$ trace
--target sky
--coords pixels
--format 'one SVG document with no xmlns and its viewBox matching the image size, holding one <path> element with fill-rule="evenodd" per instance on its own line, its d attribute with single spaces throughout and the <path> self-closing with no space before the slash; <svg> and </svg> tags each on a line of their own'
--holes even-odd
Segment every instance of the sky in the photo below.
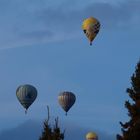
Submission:
<svg viewBox="0 0 140 140">
<path fill-rule="evenodd" d="M 1 112 L 0 119 L 0 139 L 9 140 L 9 137 L 12 133 L 13 140 L 17 140 L 22 134 L 22 129 L 29 130 L 30 134 L 35 134 L 39 136 L 42 130 L 42 124 L 47 116 L 47 105 L 49 105 L 51 113 L 52 120 L 57 116 L 59 116 L 61 126 L 67 129 L 67 133 L 66 140 L 69 140 L 73 136 L 85 140 L 84 135 L 89 131 L 94 131 L 98 133 L 100 140 L 107 139 L 114 140 L 116 134 L 121 132 L 119 121 L 125 122 L 129 119 L 127 115 L 127 111 L 124 106 L 124 102 L 129 99 L 125 89 L 131 86 L 130 76 L 134 73 L 136 65 L 140 58 L 139 54 L 140 50 L 139 46 L 140 42 L 139 40 L 140 30 L 139 26 L 140 22 L 140 1 L 138 0 L 94 0 L 87 1 L 83 0 L 61 0 L 57 1 L 47 0 L 23 0 L 0 0 L 0 67 L 0 108 Z M 36 100 L 30 108 L 27 115 L 24 114 L 24 110 L 16 98 L 16 90 L 18 86 L 24 84 L 30 84 L 36 87 L 38 91 L 38 96 Z M 101 28 L 91 47 L 81 28 L 83 20 L 91 16 L 95 17 L 101 22 Z M 60 92 L 65 90 L 74 92 L 76 96 L 76 102 L 69 112 L 67 117 L 59 105 L 57 99 Z M 35 137 L 30 136 L 29 140 L 35 140 Z"/>
</svg>

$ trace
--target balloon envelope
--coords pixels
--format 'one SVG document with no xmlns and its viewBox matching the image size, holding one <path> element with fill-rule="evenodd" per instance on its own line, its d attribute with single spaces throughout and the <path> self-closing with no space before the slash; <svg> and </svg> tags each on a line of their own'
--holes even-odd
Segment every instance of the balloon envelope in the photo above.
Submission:
<svg viewBox="0 0 140 140">
<path fill-rule="evenodd" d="M 88 18 L 83 21 L 82 28 L 85 34 L 90 42 L 90 45 L 92 45 L 92 42 L 98 33 L 100 29 L 100 22 L 95 18 L 91 17 L 89 18 Z"/>
<path fill-rule="evenodd" d="M 87 132 L 86 139 L 87 140 L 98 140 L 98 138 L 97 134 L 93 132 L 89 132 L 88 134 Z"/>
<path fill-rule="evenodd" d="M 22 85 L 18 87 L 16 91 L 16 95 L 19 101 L 23 107 L 27 110 L 30 106 L 35 100 L 37 96 L 37 92 L 36 88 L 31 85 Z"/>
<path fill-rule="evenodd" d="M 67 115 L 67 113 L 71 107 L 72 107 L 76 100 L 76 95 L 75 97 L 74 93 L 67 91 L 63 91 L 65 92 L 60 93 L 58 97 L 59 104 L 60 104 L 63 109 L 66 113 Z"/>
</svg>

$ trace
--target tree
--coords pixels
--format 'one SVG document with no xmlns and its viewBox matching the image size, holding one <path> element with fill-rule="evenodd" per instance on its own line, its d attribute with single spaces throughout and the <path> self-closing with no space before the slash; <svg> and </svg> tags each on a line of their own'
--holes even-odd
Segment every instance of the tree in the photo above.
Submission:
<svg viewBox="0 0 140 140">
<path fill-rule="evenodd" d="M 58 116 L 55 120 L 55 124 L 53 128 L 49 125 L 49 117 L 50 119 L 49 112 L 49 108 L 47 105 L 48 112 L 48 116 L 47 120 L 44 121 L 44 131 L 42 132 L 42 136 L 38 139 L 41 140 L 64 140 L 64 132 L 62 133 L 58 125 Z"/>
<path fill-rule="evenodd" d="M 132 100 L 131 104 L 130 101 L 126 101 L 125 103 L 125 107 L 126 107 L 128 111 L 128 115 L 130 118 L 130 120 L 128 122 L 124 123 L 120 122 L 122 129 L 121 128 L 122 132 L 122 135 L 117 135 L 117 140 L 140 140 L 140 60 L 137 64 L 135 71 L 136 72 L 132 75 L 131 80 L 131 86 L 132 84 L 131 88 L 127 88 L 126 92 L 127 92 L 129 96 Z"/>
</svg>

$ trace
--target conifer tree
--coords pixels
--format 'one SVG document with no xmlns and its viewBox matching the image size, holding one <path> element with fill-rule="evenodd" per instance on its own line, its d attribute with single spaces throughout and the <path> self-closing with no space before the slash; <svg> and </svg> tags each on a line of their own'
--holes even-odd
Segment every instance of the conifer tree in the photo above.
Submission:
<svg viewBox="0 0 140 140">
<path fill-rule="evenodd" d="M 47 107 L 48 111 L 48 116 L 47 120 L 44 121 L 44 129 L 42 133 L 42 136 L 38 139 L 41 140 L 64 140 L 64 132 L 62 133 L 59 126 L 58 125 L 58 116 L 55 120 L 55 124 L 53 128 L 49 125 L 49 117 L 50 119 L 49 112 L 49 107 Z"/>
<path fill-rule="evenodd" d="M 125 107 L 126 107 L 128 111 L 128 115 L 130 118 L 130 120 L 128 122 L 124 123 L 120 122 L 122 129 L 121 128 L 122 132 L 122 135 L 117 135 L 117 140 L 140 140 L 140 60 L 137 64 L 135 71 L 136 72 L 132 75 L 131 80 L 131 88 L 127 88 L 126 92 L 127 92 L 129 96 L 132 100 L 130 103 L 130 101 L 126 101 L 125 103 Z"/>
</svg>

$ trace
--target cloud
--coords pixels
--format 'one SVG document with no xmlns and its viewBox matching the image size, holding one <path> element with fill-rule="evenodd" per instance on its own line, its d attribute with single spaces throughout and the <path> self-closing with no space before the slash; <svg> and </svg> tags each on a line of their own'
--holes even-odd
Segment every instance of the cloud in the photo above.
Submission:
<svg viewBox="0 0 140 140">
<path fill-rule="evenodd" d="M 39 123 L 41 122 L 33 121 L 29 120 L 13 129 L 5 130 L 0 133 L 0 139 L 3 140 L 10 140 L 8 139 L 17 140 L 38 140 L 41 135 L 41 131 L 43 130 L 43 124 Z M 62 127 L 65 127 L 66 129 L 65 136 L 65 140 L 77 139 L 84 140 L 85 140 L 85 137 L 86 133 L 90 131 L 90 130 L 84 128 L 75 124 L 67 123 Z M 99 138 L 101 140 L 113 140 L 114 138 L 114 136 L 112 135 L 110 135 L 104 132 L 96 131 L 97 134 L 98 132 Z"/>
<path fill-rule="evenodd" d="M 75 38 L 83 35 L 81 29 L 81 25 L 83 20 L 88 17 L 93 16 L 99 19 L 103 28 L 108 30 L 110 29 L 115 30 L 119 28 L 121 30 L 126 28 L 128 29 L 132 29 L 139 26 L 140 21 L 139 19 L 140 5 L 140 1 L 134 0 L 133 3 L 129 0 L 116 6 L 109 3 L 102 2 L 98 3 L 93 3 L 80 8 L 72 6 L 74 4 L 67 3 L 63 3 L 58 6 L 51 7 L 47 6 L 47 1 L 45 2 L 44 0 L 39 2 L 37 1 L 30 1 L 25 0 L 24 2 L 20 2 L 16 0 L 17 1 L 8 1 L 2 2 L 1 6 L 1 15 L 0 13 L 1 22 L 0 31 L 1 29 L 0 38 L 0 48 L 10 48 L 23 46 L 30 45 L 46 43 L 51 41 L 52 42 L 60 40 L 65 40 Z"/>
<path fill-rule="evenodd" d="M 64 6 L 62 3 L 62 5 L 56 8 L 47 8 L 40 11 L 37 15 L 38 19 L 43 23 L 46 25 L 51 27 L 51 30 L 57 31 L 61 32 L 62 31 L 69 34 L 70 32 L 74 32 L 81 29 L 81 25 L 83 20 L 84 19 L 91 16 L 96 17 L 100 20 L 102 25 L 106 28 L 108 29 L 113 27 L 115 30 L 115 27 L 118 27 L 122 25 L 130 25 L 134 19 L 135 18 L 137 17 L 138 19 L 139 15 L 138 14 L 140 11 L 139 6 L 140 8 L 140 2 L 136 0 L 133 1 L 133 3 L 130 2 L 130 0 L 126 2 L 116 6 L 117 5 L 113 5 L 110 3 L 93 3 L 88 5 L 83 8 L 75 8 L 69 9 L 68 5 L 66 5 L 66 2 Z"/>
</svg>

